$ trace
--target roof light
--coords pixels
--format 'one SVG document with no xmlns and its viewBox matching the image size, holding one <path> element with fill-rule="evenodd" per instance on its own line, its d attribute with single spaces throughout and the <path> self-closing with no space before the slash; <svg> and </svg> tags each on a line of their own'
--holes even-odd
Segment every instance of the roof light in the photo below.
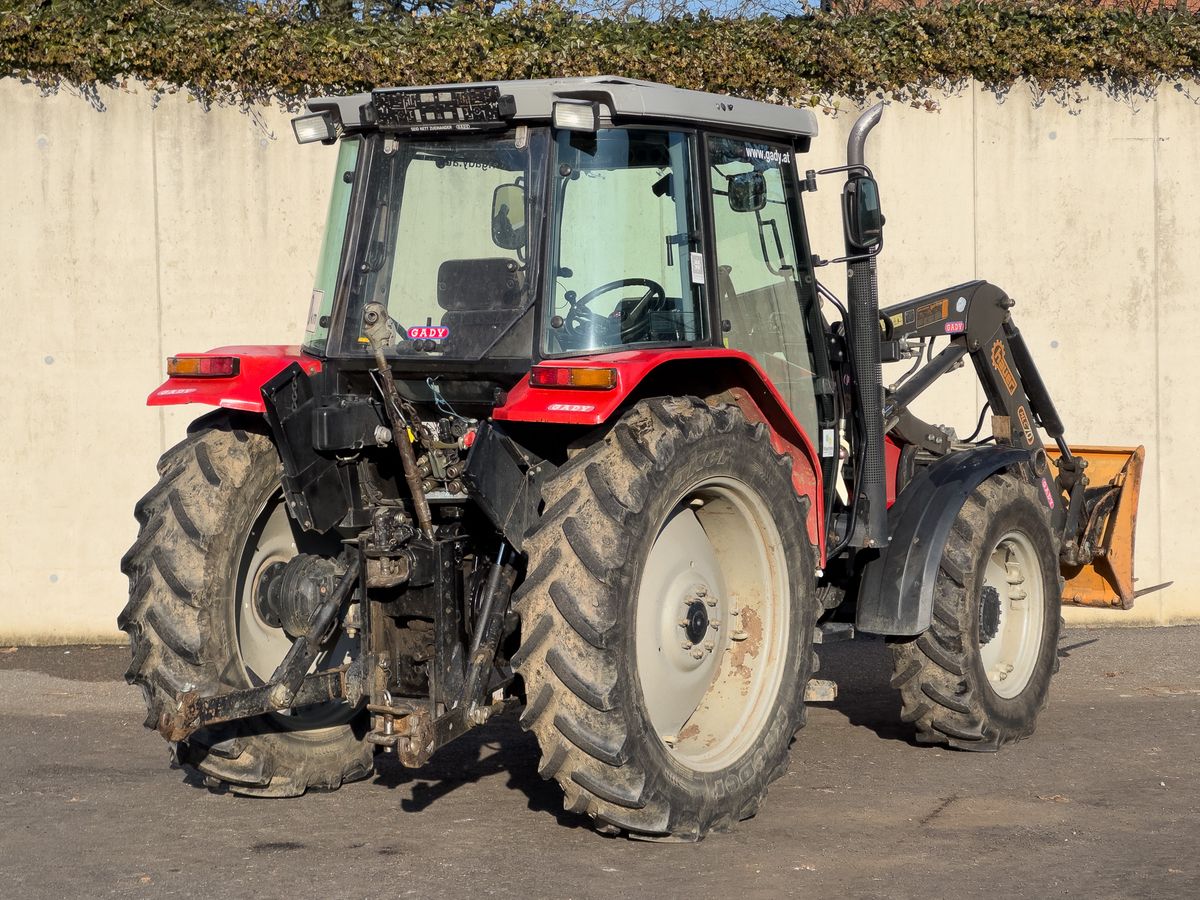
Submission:
<svg viewBox="0 0 1200 900">
<path fill-rule="evenodd" d="M 582 100 L 558 100 L 553 104 L 552 117 L 553 127 L 564 130 L 587 132 L 596 132 L 599 127 L 600 110 L 597 102 Z"/>
<path fill-rule="evenodd" d="M 237 357 L 227 356 L 176 356 L 167 359 L 167 374 L 169 378 L 210 378 L 233 377 L 239 373 L 240 361 Z"/>
<path fill-rule="evenodd" d="M 563 388 L 611 390 L 617 386 L 617 371 L 613 368 L 557 366 L 534 366 L 530 373 L 530 386 L 541 388 Z"/>
<path fill-rule="evenodd" d="M 327 112 L 321 112 L 297 117 L 292 120 L 293 129 L 298 143 L 305 144 L 319 141 L 326 144 L 330 144 L 336 141 L 336 130 L 331 115 Z"/>
</svg>

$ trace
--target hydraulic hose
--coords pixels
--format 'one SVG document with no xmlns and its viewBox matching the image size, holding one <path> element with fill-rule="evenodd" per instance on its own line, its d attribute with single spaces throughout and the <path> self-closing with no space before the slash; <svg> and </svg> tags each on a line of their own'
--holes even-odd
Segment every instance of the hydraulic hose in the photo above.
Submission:
<svg viewBox="0 0 1200 900">
<path fill-rule="evenodd" d="M 399 452 L 405 479 L 411 493 L 418 525 L 423 535 L 430 540 L 434 539 L 430 510 L 418 468 L 409 425 L 403 418 L 399 408 L 399 398 L 392 373 L 383 351 L 383 337 L 390 329 L 385 307 L 376 303 L 369 303 L 365 308 L 363 318 L 366 333 L 374 355 L 377 370 L 383 385 L 385 410 L 392 425 L 393 437 Z"/>
</svg>

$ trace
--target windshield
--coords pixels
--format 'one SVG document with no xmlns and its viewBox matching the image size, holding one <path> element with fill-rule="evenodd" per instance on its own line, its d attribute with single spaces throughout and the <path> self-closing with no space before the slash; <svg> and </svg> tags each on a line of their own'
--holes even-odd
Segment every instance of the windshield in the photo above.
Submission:
<svg viewBox="0 0 1200 900">
<path fill-rule="evenodd" d="M 487 354 L 529 357 L 533 326 L 519 326 L 530 315 L 536 281 L 528 247 L 537 243 L 526 222 L 526 211 L 536 206 L 546 136 L 544 130 L 521 128 L 497 135 L 456 137 L 442 140 L 404 140 L 375 136 L 367 170 L 362 219 L 341 342 L 343 353 L 367 353 L 369 348 L 362 327 L 363 304 L 374 300 L 386 306 L 397 336 L 389 353 L 473 359 Z"/>
<path fill-rule="evenodd" d="M 630 129 L 603 129 L 596 133 L 558 131 L 550 180 L 553 206 L 548 279 L 548 303 L 543 350 L 547 354 L 580 353 L 642 344 L 689 342 L 704 338 L 704 260 L 694 213 L 691 135 L 678 132 Z"/>
</svg>

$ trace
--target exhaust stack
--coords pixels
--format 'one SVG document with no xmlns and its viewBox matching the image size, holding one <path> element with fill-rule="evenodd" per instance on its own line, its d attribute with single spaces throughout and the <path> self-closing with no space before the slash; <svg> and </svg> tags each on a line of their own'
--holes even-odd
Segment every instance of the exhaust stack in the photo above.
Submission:
<svg viewBox="0 0 1200 900">
<path fill-rule="evenodd" d="M 880 351 L 879 302 L 875 257 L 848 262 L 848 326 L 856 384 L 864 431 L 855 486 L 858 514 L 853 543 L 865 547 L 884 547 L 888 544 L 883 419 L 883 395 Z M 865 143 L 870 130 L 881 120 L 883 105 L 879 103 L 864 111 L 851 129 L 847 146 L 847 162 L 849 166 L 864 166 Z M 847 256 L 862 255 L 861 248 L 852 246 L 847 235 Z M 847 176 L 848 187 L 865 173 L 852 171 Z"/>
</svg>

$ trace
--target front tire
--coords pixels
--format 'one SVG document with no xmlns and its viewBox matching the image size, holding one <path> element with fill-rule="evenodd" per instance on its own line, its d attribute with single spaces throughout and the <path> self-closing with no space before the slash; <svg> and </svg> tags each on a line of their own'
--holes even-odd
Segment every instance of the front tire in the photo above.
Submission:
<svg viewBox="0 0 1200 900">
<path fill-rule="evenodd" d="M 125 679 L 142 688 L 148 711 L 146 726 L 156 730 L 165 716 L 177 708 L 177 696 L 192 689 L 209 696 L 267 681 L 292 641 L 279 628 L 272 629 L 257 616 L 252 594 L 262 569 L 302 551 L 328 552 L 327 543 L 304 534 L 290 522 L 280 494 L 281 463 L 271 440 L 221 412 L 196 422 L 186 439 L 162 456 L 158 466 L 160 481 L 135 507 L 140 536 L 122 560 L 122 570 L 130 579 L 130 598 L 117 623 L 129 636 L 133 659 Z M 200 730 L 173 748 L 178 762 L 212 786 L 254 796 L 297 796 L 312 788 L 332 789 L 371 773 L 373 748 L 363 740 L 362 717 L 341 703 L 290 715 L 263 716 Z M 317 665 L 336 664 L 347 647 L 338 645 L 328 649 Z"/>
<path fill-rule="evenodd" d="M 690 399 L 643 401 L 627 412 L 604 438 L 573 457 L 545 486 L 546 512 L 527 544 L 529 576 L 515 595 L 523 639 L 513 665 L 523 678 L 528 702 L 520 723 L 537 735 L 542 752 L 541 774 L 564 788 L 566 809 L 591 816 L 601 830 L 662 839 L 694 840 L 755 814 L 769 783 L 784 772 L 792 736 L 804 724 L 804 690 L 813 668 L 812 636 L 817 612 L 812 545 L 808 539 L 807 500 L 795 496 L 789 459 L 772 450 L 765 425 L 751 426 L 733 406 L 715 407 Z"/>
<path fill-rule="evenodd" d="M 892 642 L 894 672 L 892 685 L 901 691 L 903 720 L 914 724 L 918 742 L 943 744 L 962 750 L 993 751 L 1033 734 L 1038 715 L 1047 702 L 1051 677 L 1057 669 L 1062 584 L 1058 564 L 1058 545 L 1051 529 L 1049 511 L 1037 491 L 1025 481 L 1007 473 L 989 477 L 968 497 L 951 528 L 935 584 L 932 626 L 918 638 Z"/>
</svg>

